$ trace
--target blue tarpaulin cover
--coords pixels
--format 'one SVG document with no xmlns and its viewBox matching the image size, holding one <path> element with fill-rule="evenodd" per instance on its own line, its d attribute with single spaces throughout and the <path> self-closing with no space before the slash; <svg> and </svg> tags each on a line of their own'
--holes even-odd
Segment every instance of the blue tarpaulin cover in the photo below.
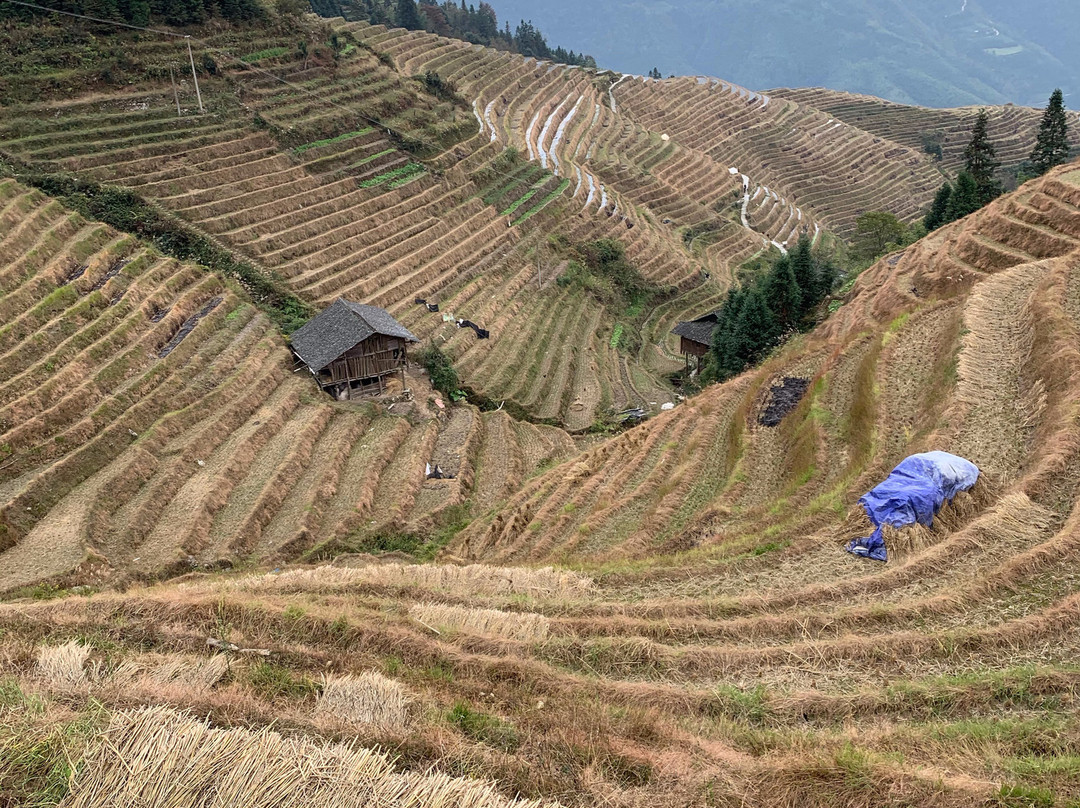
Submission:
<svg viewBox="0 0 1080 808">
<path fill-rule="evenodd" d="M 887 551 L 882 536 L 882 526 L 887 525 L 897 528 L 916 523 L 929 527 L 939 509 L 954 498 L 958 492 L 967 490 L 974 486 L 980 473 L 978 468 L 968 460 L 945 452 L 934 451 L 910 456 L 901 462 L 884 481 L 860 498 L 859 502 L 864 508 L 875 528 L 871 536 L 852 540 L 847 547 L 848 552 L 880 561 L 887 561 Z"/>
</svg>

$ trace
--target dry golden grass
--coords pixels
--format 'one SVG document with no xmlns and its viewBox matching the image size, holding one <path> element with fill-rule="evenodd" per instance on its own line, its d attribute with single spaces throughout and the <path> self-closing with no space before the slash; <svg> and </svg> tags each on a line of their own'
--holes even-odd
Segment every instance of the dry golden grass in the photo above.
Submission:
<svg viewBox="0 0 1080 808">
<path fill-rule="evenodd" d="M 486 782 L 437 774 L 395 773 L 388 757 L 380 752 L 348 744 L 320 744 L 302 737 L 287 737 L 269 730 L 221 729 L 167 708 L 153 707 L 117 713 L 88 755 L 85 766 L 73 781 L 70 795 L 60 804 L 65 808 L 167 808 L 225 806 L 252 808 L 293 805 L 309 808 L 384 808 L 469 806 L 475 808 L 537 808 L 542 803 L 507 799 Z"/>
<path fill-rule="evenodd" d="M 90 646 L 82 644 L 75 639 L 60 646 L 42 646 L 37 653 L 34 671 L 39 678 L 49 685 L 55 687 L 75 687 L 89 683 L 85 665 L 92 650 Z"/>
<path fill-rule="evenodd" d="M 538 641 L 547 637 L 550 629 L 550 621 L 546 616 L 533 613 L 514 613 L 493 609 L 471 608 L 443 604 L 424 603 L 413 605 L 410 609 L 410 616 L 433 630 L 448 629 L 483 635 L 493 635 L 523 641 Z"/>
<path fill-rule="evenodd" d="M 373 671 L 368 671 L 356 676 L 352 675 L 324 677 L 322 692 L 316 705 L 316 713 L 384 731 L 397 732 L 404 731 L 409 723 L 411 699 L 405 687 L 400 683 Z"/>
<path fill-rule="evenodd" d="M 501 567 L 478 564 L 465 566 L 439 565 L 418 565 L 391 563 L 351 567 L 326 566 L 289 570 L 282 573 L 250 576 L 215 585 L 255 592 L 306 592 L 337 591 L 364 585 L 418 587 L 460 594 L 527 594 L 537 596 L 584 597 L 593 589 L 592 578 L 577 573 L 553 568 Z"/>
<path fill-rule="evenodd" d="M 108 680 L 109 684 L 125 687 L 151 687 L 155 685 L 176 685 L 195 692 L 201 692 L 209 689 L 219 682 L 229 669 L 229 659 L 223 654 L 206 657 L 149 654 L 135 657 L 122 663 Z"/>
</svg>

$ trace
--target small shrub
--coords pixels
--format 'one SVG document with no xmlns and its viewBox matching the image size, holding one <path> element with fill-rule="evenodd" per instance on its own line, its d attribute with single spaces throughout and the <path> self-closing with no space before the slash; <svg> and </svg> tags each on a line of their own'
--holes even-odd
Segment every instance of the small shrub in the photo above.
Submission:
<svg viewBox="0 0 1080 808">
<path fill-rule="evenodd" d="M 520 745 L 520 740 L 513 726 L 495 716 L 473 709 L 467 703 L 458 701 L 447 716 L 448 721 L 465 735 L 472 739 L 506 752 L 514 752 Z"/>
<path fill-rule="evenodd" d="M 1006 808 L 1053 808 L 1055 801 L 1053 793 L 1045 789 L 1028 787 L 1020 785 L 1007 785 L 1002 785 L 998 793 L 994 796 L 992 804 Z"/>
<path fill-rule="evenodd" d="M 420 351 L 416 358 L 427 371 L 432 386 L 448 397 L 451 398 L 460 391 L 460 380 L 448 357 L 434 344 L 430 344 Z"/>
<path fill-rule="evenodd" d="M 315 696 L 318 692 L 317 683 L 305 676 L 296 676 L 286 668 L 265 661 L 259 663 L 250 669 L 247 675 L 248 683 L 257 694 L 268 700 L 283 698 L 294 699 L 304 699 Z"/>
</svg>

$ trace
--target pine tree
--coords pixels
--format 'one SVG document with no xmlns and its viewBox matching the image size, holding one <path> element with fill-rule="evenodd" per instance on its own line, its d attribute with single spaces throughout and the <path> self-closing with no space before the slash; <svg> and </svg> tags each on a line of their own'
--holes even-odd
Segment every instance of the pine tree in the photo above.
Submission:
<svg viewBox="0 0 1080 808">
<path fill-rule="evenodd" d="M 414 0 L 397 0 L 395 20 L 397 26 L 411 30 L 424 30 L 424 25 L 421 19 Z"/>
<path fill-rule="evenodd" d="M 814 302 L 815 306 L 831 294 L 840 272 L 839 267 L 827 258 L 815 258 L 814 264 L 815 274 L 815 285 Z"/>
<path fill-rule="evenodd" d="M 1069 156 L 1068 125 L 1065 113 L 1062 93 L 1061 89 L 1056 89 L 1051 96 L 1041 121 L 1036 144 L 1029 158 L 1033 167 L 1040 175 L 1057 165 L 1065 163 Z"/>
<path fill-rule="evenodd" d="M 975 178 L 968 171 L 961 171 L 958 177 L 947 204 L 946 215 L 943 224 L 957 220 L 977 211 L 982 207 Z"/>
<path fill-rule="evenodd" d="M 804 298 L 793 270 L 793 261 L 786 256 L 776 261 L 764 280 L 762 289 L 765 303 L 774 315 L 777 322 L 777 329 L 782 332 L 795 328 L 798 324 L 804 311 Z M 812 262 L 809 270 L 812 275 Z M 809 295 L 804 296 L 809 300 Z"/>
<path fill-rule="evenodd" d="M 747 293 L 736 322 L 733 337 L 735 354 L 741 361 L 740 371 L 749 365 L 756 364 L 776 343 L 780 333 L 776 318 L 767 305 L 760 291 L 754 289 Z"/>
<path fill-rule="evenodd" d="M 939 189 L 931 206 L 924 219 L 926 230 L 930 232 L 940 227 L 948 221 L 949 203 L 953 193 L 952 185 L 946 181 Z"/>
<path fill-rule="evenodd" d="M 745 296 L 745 292 L 738 287 L 729 291 L 718 313 L 718 322 L 713 334 L 712 351 L 719 380 L 723 380 L 739 372 L 742 368 L 739 357 L 735 354 L 737 348 L 734 337 L 736 326 Z"/>
<path fill-rule="evenodd" d="M 795 248 L 791 254 L 790 260 L 794 278 L 799 288 L 801 295 L 799 314 L 799 320 L 817 304 L 815 269 L 810 236 L 804 233 L 800 237 Z"/>
<path fill-rule="evenodd" d="M 999 182 L 993 177 L 1000 164 L 996 157 L 996 152 L 988 136 L 989 116 L 985 109 L 980 111 L 973 129 L 971 140 L 965 149 L 966 171 L 975 179 L 980 205 L 985 205 L 1001 194 L 1002 190 Z"/>
</svg>

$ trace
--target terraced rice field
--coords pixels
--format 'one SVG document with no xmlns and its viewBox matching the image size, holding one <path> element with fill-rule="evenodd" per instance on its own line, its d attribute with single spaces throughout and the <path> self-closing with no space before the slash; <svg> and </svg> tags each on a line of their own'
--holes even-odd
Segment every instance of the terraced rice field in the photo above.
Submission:
<svg viewBox="0 0 1080 808">
<path fill-rule="evenodd" d="M 766 97 L 713 80 L 649 81 L 552 65 L 427 34 L 337 20 L 307 28 L 308 55 L 292 47 L 290 33 L 274 29 L 218 30 L 199 42 L 217 68 L 200 79 L 206 114 L 197 114 L 193 88 L 182 83 L 177 100 L 161 77 L 176 60 L 175 47 L 151 37 L 116 39 L 128 53 L 129 87 L 95 86 L 88 92 L 15 105 L 0 130 L 2 146 L 32 166 L 128 187 L 266 271 L 276 273 L 301 297 L 320 307 L 341 296 L 389 308 L 418 335 L 444 346 L 469 386 L 491 399 L 509 399 L 535 417 L 581 431 L 631 405 L 655 410 L 671 397 L 664 375 L 680 368 L 669 326 L 707 311 L 721 298 L 740 263 L 765 249 L 786 249 L 802 234 L 847 233 L 861 211 L 883 207 L 909 220 L 920 214 L 939 181 L 936 171 L 919 151 L 832 119 L 806 104 Z M 647 280 L 674 291 L 652 323 L 647 347 L 632 356 L 605 348 L 620 315 L 588 299 L 559 305 L 556 292 L 534 283 L 534 250 L 549 234 L 571 242 L 617 237 Z M 520 334 L 547 333 L 565 357 L 542 377 L 546 395 L 530 388 L 536 376 L 506 377 L 507 369 L 535 369 Z M 493 339 L 480 343 L 414 308 L 418 296 L 489 329 Z M 411 77 L 431 71 L 456 88 L 460 101 L 433 99 Z M 524 159 L 508 165 L 508 148 Z"/>
<path fill-rule="evenodd" d="M 189 553 L 211 567 L 224 550 L 278 563 L 356 530 L 439 525 L 440 514 L 464 504 L 473 521 L 450 542 L 438 566 L 343 555 L 331 565 L 272 572 L 203 573 L 154 586 L 0 605 L 8 731 L 61 754 L 90 755 L 71 792 L 72 805 L 157 752 L 83 746 L 98 733 L 233 731 L 232 743 L 260 745 L 269 775 L 284 739 L 251 731 L 272 721 L 316 759 L 342 737 L 396 751 L 388 788 L 427 788 L 432 776 L 446 789 L 484 788 L 482 805 L 524 797 L 564 804 L 763 805 L 878 805 L 882 793 L 905 805 L 1066 805 L 1080 795 L 1071 752 L 1076 734 L 1076 494 L 1080 481 L 1076 413 L 1080 323 L 1080 172 L 1068 166 L 867 270 L 833 319 L 759 368 L 581 453 L 565 433 L 462 406 L 444 421 L 421 422 L 305 399 L 264 319 L 212 274 L 170 261 L 9 181 L 2 183 L 3 254 L 23 255 L 4 276 L 5 300 L 15 307 L 3 361 L 29 378 L 68 378 L 96 345 L 130 361 L 122 377 L 81 375 L 80 400 L 113 423 L 74 453 L 51 436 L 74 435 L 84 417 L 75 409 L 46 409 L 20 431 L 5 420 L 5 581 L 32 557 L 83 566 L 69 581 L 108 582 L 111 562 L 136 571 L 148 556 L 166 563 Z M 964 507 L 926 541 L 877 564 L 844 554 L 854 500 L 908 453 L 935 447 L 974 459 L 989 480 L 988 497 Z M 810 379 L 808 393 L 775 429 L 757 422 L 775 380 L 784 375 Z M 221 301 L 162 358 L 174 332 L 217 297 Z M 200 730 L 182 713 L 122 711 L 163 704 L 211 718 Z M 425 481 L 416 469 L 427 456 L 455 477 Z M 22 382 L 5 395 L 5 413 L 30 405 Z M 182 409 L 154 416 L 166 386 Z M 222 788 L 226 772 L 207 768 L 204 789 Z"/>
<path fill-rule="evenodd" d="M 939 143 L 943 152 L 942 167 L 951 172 L 959 171 L 964 164 L 963 152 L 980 108 L 952 109 L 935 109 L 907 106 L 872 97 L 822 89 L 779 89 L 770 91 L 770 95 L 813 107 L 843 122 L 918 151 L 922 151 L 926 142 Z M 990 114 L 989 131 L 999 158 L 1006 165 L 1016 165 L 1028 159 L 1034 144 L 1042 111 L 1030 108 L 1007 106 L 987 109 Z M 1070 123 L 1073 146 L 1080 145 L 1080 134 L 1074 124 L 1077 120 L 1076 113 L 1071 113 Z"/>
<path fill-rule="evenodd" d="M 0 211 L 6 234 L 0 242 L 3 269 L 0 302 L 6 324 L 0 332 L 0 357 L 4 380 L 0 397 L 0 511 L 3 515 L 0 588 L 9 589 L 80 569 L 102 579 L 226 563 L 292 558 L 373 529 L 419 529 L 482 488 L 487 509 L 541 464 L 576 452 L 572 439 L 560 430 L 519 423 L 514 429 L 464 406 L 442 420 L 409 419 L 336 404 L 292 371 L 292 359 L 271 323 L 231 284 L 195 265 L 178 262 L 105 225 L 87 221 L 36 191 L 6 179 L 0 185 Z M 426 463 L 438 463 L 456 479 L 424 481 Z M 497 448 L 522 459 L 509 469 L 488 456 Z M 539 439 L 549 448 L 527 459 L 525 446 Z M 498 423 L 497 436 L 487 437 L 488 419 Z"/>
<path fill-rule="evenodd" d="M 421 375 L 406 377 L 416 401 L 380 406 L 332 402 L 295 373 L 284 339 L 236 283 L 88 218 L 18 181 L 0 178 L 0 795 L 12 802 L 69 806 L 229 804 L 552 806 L 1068 806 L 1079 800 L 1076 509 L 1080 478 L 1080 169 L 1062 168 L 869 268 L 831 318 L 751 371 L 613 438 L 574 439 L 566 430 L 459 403 L 442 413 Z M 416 33 L 335 22 L 370 47 L 338 66 L 306 65 L 273 36 L 229 38 L 229 46 L 340 99 L 370 83 L 372 104 L 416 92 L 403 76 L 434 69 L 458 85 L 471 134 L 431 158 L 403 151 L 377 127 L 341 117 L 247 71 L 207 79 L 208 115 L 171 118 L 171 90 L 95 88 L 96 95 L 15 106 L 1 127 L 5 149 L 32 167 L 125 185 L 318 304 L 343 293 L 386 305 L 412 330 L 442 347 L 471 386 L 577 430 L 602 410 L 669 395 L 658 373 L 678 361 L 665 335 L 676 318 L 717 305 L 739 261 L 814 226 L 839 231 L 861 205 L 909 205 L 932 188 L 923 158 L 798 102 L 698 78 L 656 82 L 566 69 Z M 987 479 L 985 498 L 957 504 L 925 539 L 876 564 L 844 554 L 857 498 L 910 452 L 951 450 L 978 463 Z M 674 288 L 644 321 L 642 347 L 633 357 L 613 347 L 615 315 L 537 271 L 551 234 L 578 241 L 617 235 L 648 279 Z M 775 428 L 758 419 L 781 377 L 807 379 L 806 394 Z M 432 555 L 445 542 L 436 563 L 363 552 L 398 547 Z M 441 317 L 453 312 L 492 329 L 490 341 Z M 528 158 L 497 177 L 511 146 Z M 428 480 L 429 462 L 453 476 Z"/>
</svg>

